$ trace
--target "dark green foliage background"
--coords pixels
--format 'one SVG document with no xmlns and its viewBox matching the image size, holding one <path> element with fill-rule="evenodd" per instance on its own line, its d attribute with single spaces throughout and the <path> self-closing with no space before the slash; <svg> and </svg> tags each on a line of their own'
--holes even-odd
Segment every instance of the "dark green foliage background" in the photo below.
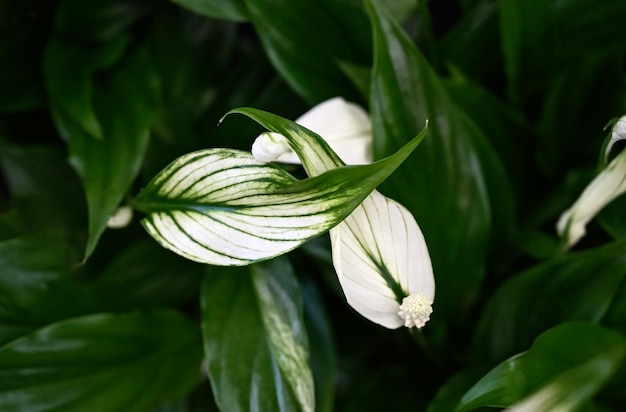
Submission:
<svg viewBox="0 0 626 412">
<path fill-rule="evenodd" d="M 622 0 L 419 0 L 94 0 L 0 0 L 0 411 L 111 411 L 302 410 L 294 386 L 300 382 L 281 369 L 283 351 L 262 315 L 276 309 L 292 330 L 297 345 L 308 354 L 315 385 L 316 411 L 421 410 L 435 412 L 509 407 L 544 388 L 554 388 L 555 401 L 573 411 L 625 411 L 626 354 L 626 197 L 618 198 L 589 225 L 588 234 L 572 251 L 565 251 L 555 232 L 555 223 L 595 174 L 607 122 L 626 113 L 626 2 Z M 394 153 L 430 122 L 427 138 L 379 190 L 410 208 L 424 232 L 433 262 L 437 288 L 433 316 L 417 342 L 403 329 L 390 331 L 365 321 L 346 304 L 331 266 L 328 240 L 324 236 L 268 264 L 237 269 L 203 266 L 183 259 L 158 246 L 140 227 L 140 212 L 126 229 L 106 229 L 107 218 L 122 204 L 128 203 L 150 179 L 176 157 L 199 148 L 223 147 L 247 150 L 262 128 L 242 116 L 230 116 L 218 127 L 218 120 L 231 109 L 249 105 L 293 120 L 315 104 L 338 95 L 367 107 L 372 117 L 376 158 Z M 271 286 L 274 302 L 261 299 L 259 284 Z"/>
</svg>

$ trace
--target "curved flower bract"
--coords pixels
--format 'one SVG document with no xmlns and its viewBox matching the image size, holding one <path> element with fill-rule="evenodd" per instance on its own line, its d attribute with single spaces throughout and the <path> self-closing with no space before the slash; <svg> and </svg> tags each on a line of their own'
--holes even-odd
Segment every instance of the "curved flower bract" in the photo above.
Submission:
<svg viewBox="0 0 626 412">
<path fill-rule="evenodd" d="M 557 230 L 560 236 L 564 237 L 568 247 L 574 246 L 585 234 L 587 223 L 593 219 L 606 205 L 626 191 L 626 148 L 610 162 L 590 183 L 571 207 L 562 214 L 557 224 Z M 607 148 L 607 153 L 615 142 L 626 138 L 626 116 L 622 116 L 613 127 L 610 142 Z"/>
<path fill-rule="evenodd" d="M 374 191 L 345 220 L 330 231 L 332 246 L 333 263 L 348 303 L 362 315 L 373 322 L 389 328 L 397 328 L 403 325 L 423 327 L 432 311 L 430 307 L 434 299 L 435 286 L 431 261 L 424 238 L 412 214 L 402 205 Z M 412 301 L 421 300 L 427 307 L 420 313 L 409 310 Z M 407 303 L 402 311 L 400 303 Z"/>
<path fill-rule="evenodd" d="M 397 328 L 401 326 L 422 328 L 429 319 L 434 298 L 435 286 L 432 267 L 426 243 L 419 227 L 411 213 L 402 205 L 374 190 L 345 220 L 330 230 L 333 263 L 348 303 L 360 314 L 371 321 L 388 328 Z M 353 117 L 349 110 L 334 112 L 326 109 L 335 105 L 336 99 L 331 99 L 302 116 L 296 122 L 319 133 L 330 147 L 331 153 L 324 154 L 323 150 L 307 149 L 321 158 L 319 162 L 312 161 L 304 150 L 296 149 L 308 174 L 314 176 L 332 168 L 342 167 L 343 163 L 334 156 L 333 149 L 349 164 L 353 159 L 341 152 L 344 143 L 351 139 L 331 139 L 326 136 L 362 136 L 351 142 L 349 148 L 360 154 L 358 161 L 371 163 L 371 125 L 368 140 L 364 140 L 364 124 L 370 125 L 369 120 L 353 122 L 360 114 Z M 259 161 L 283 161 L 288 158 L 290 163 L 300 163 L 299 158 L 291 159 L 293 149 L 281 153 L 276 149 L 285 146 L 280 139 L 285 137 L 275 133 L 267 133 L 258 137 L 253 146 L 253 153 Z M 425 135 L 426 127 L 420 134 L 420 140 Z"/>
</svg>

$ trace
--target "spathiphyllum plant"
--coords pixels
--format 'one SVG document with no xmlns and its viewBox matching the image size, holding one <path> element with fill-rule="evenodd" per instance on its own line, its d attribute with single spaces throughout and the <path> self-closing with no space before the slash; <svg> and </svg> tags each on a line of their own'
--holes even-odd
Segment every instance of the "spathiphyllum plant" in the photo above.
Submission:
<svg viewBox="0 0 626 412">
<path fill-rule="evenodd" d="M 227 149 L 210 149 L 188 154 L 176 160 L 155 177 L 135 201 L 135 207 L 147 213 L 142 225 L 163 246 L 191 260 L 216 265 L 246 265 L 281 255 L 330 229 L 334 267 L 349 304 L 365 317 L 388 328 L 403 326 L 422 328 L 429 319 L 434 295 L 434 281 L 430 259 L 423 236 L 414 218 L 403 206 L 374 190 L 418 145 L 426 133 L 426 128 L 394 155 L 378 162 L 359 166 L 346 166 L 329 144 L 344 148 L 347 140 L 361 156 L 352 158 L 355 162 L 370 163 L 371 128 L 368 116 L 362 109 L 341 99 L 334 99 L 321 104 L 303 116 L 312 129 L 332 131 L 335 124 L 337 128 L 326 141 L 311 130 L 282 118 L 253 109 L 238 109 L 233 111 L 250 117 L 271 131 L 256 138 L 251 153 Z M 310 178 L 298 180 L 279 167 L 266 161 L 290 155 L 292 151 L 297 154 Z"/>
<path fill-rule="evenodd" d="M 626 405 L 626 0 L 0 0 L 0 412 L 212 412 L 468 412 L 494 410 L 525 412 L 625 412 Z"/>
</svg>

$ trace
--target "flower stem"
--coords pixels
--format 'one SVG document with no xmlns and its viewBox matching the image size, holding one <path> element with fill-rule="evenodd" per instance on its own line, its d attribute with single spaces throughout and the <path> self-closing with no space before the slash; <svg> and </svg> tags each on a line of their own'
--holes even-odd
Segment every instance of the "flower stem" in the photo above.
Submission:
<svg viewBox="0 0 626 412">
<path fill-rule="evenodd" d="M 447 366 L 440 356 L 435 352 L 429 344 L 424 335 L 421 329 L 413 327 L 409 329 L 409 333 L 430 361 L 437 366 L 438 369 L 442 376 L 447 376 L 449 371 Z"/>
</svg>

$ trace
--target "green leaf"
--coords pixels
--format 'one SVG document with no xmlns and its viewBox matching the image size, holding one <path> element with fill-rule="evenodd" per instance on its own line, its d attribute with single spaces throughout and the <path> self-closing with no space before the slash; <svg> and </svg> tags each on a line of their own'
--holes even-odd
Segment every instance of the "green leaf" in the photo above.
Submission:
<svg viewBox="0 0 626 412">
<path fill-rule="evenodd" d="M 86 134 L 73 120 L 60 110 L 53 110 L 57 127 L 64 135 L 69 146 L 70 162 L 81 178 L 86 192 L 89 214 L 89 235 L 85 252 L 85 260 L 90 256 L 97 244 L 99 238 L 105 229 L 108 218 L 114 213 L 138 173 L 149 138 L 149 131 L 156 104 L 156 78 L 146 51 L 139 49 L 124 59 L 117 68 L 99 82 L 95 91 L 95 106 L 104 136 L 104 140 L 97 140 Z"/>
<path fill-rule="evenodd" d="M 272 63 L 294 90 L 312 105 L 332 97 L 341 96 L 350 101 L 358 101 L 359 94 L 343 74 L 339 66 L 339 62 L 350 62 L 354 64 L 369 64 L 371 46 L 367 21 L 361 8 L 342 0 L 321 0 L 313 2 L 306 0 L 284 0 L 269 2 L 261 0 L 245 0 L 251 20 Z"/>
<path fill-rule="evenodd" d="M 519 411 L 557 410 L 574 411 L 585 405 L 602 387 L 620 366 L 626 353 L 626 347 L 623 337 L 617 333 L 593 324 L 583 323 L 570 323 L 560 325 L 540 335 L 530 349 L 503 362 L 486 375 L 468 391 L 457 406 L 456 412 L 468 411 L 481 406 L 509 407 L 516 404 Z M 521 401 L 526 404 L 517 404 Z"/>
<path fill-rule="evenodd" d="M 169 310 L 125 315 L 98 314 L 55 323 L 0 347 L 0 408 L 4 411 L 42 410 L 72 412 L 91 410 L 96 404 L 99 411 L 152 411 L 159 404 L 177 399 L 187 394 L 200 379 L 201 343 L 197 327 L 180 315 Z"/>
<path fill-rule="evenodd" d="M 101 122 L 96 113 L 94 98 L 94 86 L 92 78 L 97 71 L 109 68 L 120 59 L 128 43 L 128 38 L 120 36 L 98 47 L 82 47 L 71 45 L 54 38 L 50 41 L 46 49 L 44 59 L 44 71 L 47 91 L 51 100 L 51 106 L 56 110 L 60 111 L 79 126 L 82 132 L 91 138 L 103 139 L 103 132 Z M 60 134 L 64 135 L 62 129 Z"/>
<path fill-rule="evenodd" d="M 475 348 L 482 355 L 491 360 L 497 361 L 521 350 L 528 346 L 537 334 L 561 322 L 575 320 L 600 321 L 606 313 L 615 296 L 626 271 L 626 257 L 624 250 L 626 243 L 622 241 L 613 243 L 600 248 L 564 255 L 541 264 L 513 276 L 498 289 L 492 296 L 479 323 L 475 338 Z"/>
<path fill-rule="evenodd" d="M 291 410 L 314 411 L 314 394 L 312 377 L 308 364 L 308 342 L 302 318 L 302 303 L 298 284 L 288 263 L 282 259 L 276 259 L 244 269 L 221 269 L 220 273 L 211 273 L 206 276 L 202 291 L 203 335 L 210 379 L 218 405 L 231 411 L 264 410 Z"/>
<path fill-rule="evenodd" d="M 438 46 L 444 56 L 451 66 L 476 82 L 482 84 L 492 84 L 495 78 L 499 80 L 504 76 L 502 65 L 501 38 L 498 19 L 499 15 L 498 2 L 480 0 L 462 16 L 460 21 L 455 24 L 442 38 Z"/>
<path fill-rule="evenodd" d="M 83 44 L 87 46 L 92 46 L 96 43 L 107 42 L 125 31 L 141 17 L 149 11 L 152 5 L 149 0 L 93 0 L 87 3 L 80 0 L 63 0 L 56 11 L 54 26 L 55 33 L 62 34 L 64 38 L 71 38 L 74 42 Z"/>
<path fill-rule="evenodd" d="M 430 403 L 426 412 L 451 412 L 463 396 L 474 384 L 478 380 L 485 374 L 486 370 L 482 367 L 466 368 L 453 376 L 441 386 Z"/>
<path fill-rule="evenodd" d="M 171 0 L 171 1 L 196 13 L 215 18 L 236 21 L 246 21 L 248 17 L 247 14 L 246 6 L 243 0 Z"/>
<path fill-rule="evenodd" d="M 312 281 L 305 281 L 302 285 L 302 290 L 304 302 L 304 318 L 309 337 L 310 349 L 310 365 L 315 382 L 316 406 L 316 411 L 323 412 L 330 412 L 334 409 L 337 357 L 334 337 L 330 320 L 322 300 L 320 293 Z"/>
<path fill-rule="evenodd" d="M 86 233 L 86 210 L 83 193 L 79 179 L 66 162 L 65 154 L 55 148 L 38 145 L 16 145 L 0 141 L 0 166 L 6 177 L 5 181 L 8 187 L 12 206 L 16 209 L 17 215 L 12 221 L 24 233 L 36 233 L 47 230 L 63 233 L 65 238 L 78 250 L 84 248 Z"/>
<path fill-rule="evenodd" d="M 96 306 L 87 288 L 76 282 L 71 275 L 72 267 L 76 265 L 78 258 L 72 249 L 63 238 L 46 233 L 0 241 L 0 298 L 0 345 L 27 332 L 51 322 L 95 311 Z"/>
<path fill-rule="evenodd" d="M 477 292 L 483 277 L 486 249 L 492 225 L 492 209 L 485 166 L 497 161 L 494 155 L 482 156 L 482 152 L 490 153 L 490 149 L 479 130 L 451 101 L 440 79 L 401 28 L 377 1 L 366 1 L 373 25 L 375 56 L 372 80 L 371 106 L 375 155 L 379 157 L 394 150 L 415 133 L 426 118 L 430 119 L 428 139 L 381 188 L 382 192 L 404 204 L 414 215 L 421 227 L 428 245 L 437 281 L 454 287 L 440 288 L 437 293 L 437 311 L 448 317 L 462 318 Z M 510 189 L 502 185 L 501 189 L 510 197 Z"/>
<path fill-rule="evenodd" d="M 608 50 L 613 50 L 617 54 L 623 53 L 623 46 L 626 41 L 626 32 L 620 28 L 623 21 L 623 17 L 626 13 L 626 3 L 620 0 L 610 0 L 599 2 L 592 0 L 562 0 L 552 2 L 555 16 L 555 24 L 558 28 L 559 42 L 556 50 L 563 64 L 580 63 L 580 56 L 588 56 L 594 53 L 602 53 Z"/>
<path fill-rule="evenodd" d="M 277 166 L 256 161 L 250 153 L 228 149 L 209 149 L 188 154 L 177 159 L 154 178 L 135 200 L 134 206 L 148 214 L 142 222 L 147 231 L 163 246 L 191 260 L 218 265 L 243 265 L 277 256 L 297 247 L 309 239 L 327 231 L 349 215 L 373 189 L 393 171 L 419 143 L 425 134 L 425 130 L 393 156 L 371 165 L 340 168 L 306 180 L 298 180 Z M 288 120 L 255 109 L 243 108 L 231 112 L 245 114 L 271 130 L 285 135 L 302 158 L 309 174 L 316 175 L 342 163 L 319 136 Z"/>
<path fill-rule="evenodd" d="M 193 263 L 174 254 L 165 252 L 153 241 L 147 239 L 132 244 L 118 254 L 102 272 L 92 285 L 95 296 L 100 306 L 108 311 L 127 311 L 139 309 L 155 308 L 183 303 L 191 299 L 196 299 L 202 278 L 203 266 Z"/>
<path fill-rule="evenodd" d="M 552 18 L 551 2 L 546 0 L 502 0 L 500 4 L 500 28 L 502 39 L 503 54 L 505 58 L 505 70 L 509 81 L 510 95 L 517 97 L 522 93 L 526 96 L 534 92 L 534 87 L 541 87 L 553 72 L 556 47 L 555 42 L 555 33 Z"/>
</svg>

